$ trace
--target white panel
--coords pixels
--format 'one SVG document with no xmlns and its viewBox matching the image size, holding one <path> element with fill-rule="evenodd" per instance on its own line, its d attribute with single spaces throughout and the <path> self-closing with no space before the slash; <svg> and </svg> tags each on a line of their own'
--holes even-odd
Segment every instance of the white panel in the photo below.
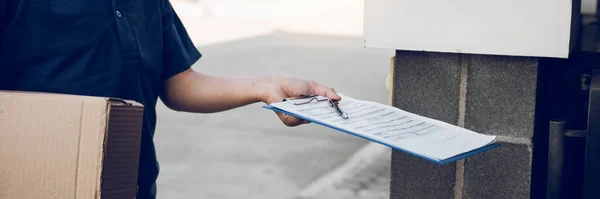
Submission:
<svg viewBox="0 0 600 199">
<path fill-rule="evenodd" d="M 407 50 L 488 54 L 524 56 L 553 57 L 568 57 L 569 50 L 571 11 L 571 0 L 425 0 L 365 0 L 364 34 L 366 47 Z"/>
</svg>

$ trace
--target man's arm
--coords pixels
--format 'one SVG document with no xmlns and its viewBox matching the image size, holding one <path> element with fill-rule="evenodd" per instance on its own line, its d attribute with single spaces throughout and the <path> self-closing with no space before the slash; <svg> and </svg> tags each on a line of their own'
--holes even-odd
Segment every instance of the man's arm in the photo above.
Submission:
<svg viewBox="0 0 600 199">
<path fill-rule="evenodd" d="M 333 89 L 319 84 L 315 82 L 296 78 L 286 77 L 219 77 L 206 75 L 189 69 L 166 80 L 165 85 L 164 93 L 161 98 L 164 103 L 171 109 L 179 111 L 199 113 L 210 113 L 223 111 L 239 107 L 258 102 L 262 102 L 269 103 L 282 101 L 285 97 L 290 97 L 313 94 L 321 95 L 336 100 L 341 100 L 340 96 L 336 94 Z M 304 122 L 296 118 L 285 115 L 278 114 L 280 118 L 286 125 L 294 126 Z"/>
<path fill-rule="evenodd" d="M 223 111 L 257 102 L 261 100 L 257 85 L 261 81 L 265 81 L 264 78 L 252 77 L 220 77 L 205 75 L 189 69 L 166 80 L 165 85 L 164 94 L 161 99 L 169 108 L 179 111 L 199 113 L 210 113 Z"/>
<path fill-rule="evenodd" d="M 164 47 L 163 64 L 164 89 L 161 96 L 162 101 L 173 110 L 198 113 L 210 113 L 224 111 L 257 102 L 269 103 L 282 101 L 285 97 L 293 97 L 301 95 L 318 94 L 336 100 L 341 100 L 333 89 L 326 87 L 314 82 L 295 78 L 275 77 L 219 77 L 202 74 L 193 70 L 190 66 L 202 56 L 193 44 L 182 23 L 168 0 L 163 0 L 163 43 Z M 282 122 L 289 126 L 299 125 L 306 122 L 297 118 L 277 113 Z"/>
</svg>

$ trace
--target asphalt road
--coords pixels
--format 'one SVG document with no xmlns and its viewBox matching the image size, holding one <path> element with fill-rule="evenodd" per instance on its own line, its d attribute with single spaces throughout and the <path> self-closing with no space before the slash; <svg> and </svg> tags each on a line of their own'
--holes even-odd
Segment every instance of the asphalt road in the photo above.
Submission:
<svg viewBox="0 0 600 199">
<path fill-rule="evenodd" d="M 176 112 L 166 109 L 161 103 L 158 108 L 158 119 L 156 141 L 158 154 L 161 165 L 161 174 L 159 180 L 159 198 L 270 199 L 284 199 L 289 198 L 323 174 L 333 169 L 366 143 L 363 139 L 313 124 L 290 128 L 283 125 L 273 112 L 263 109 L 259 103 L 220 113 L 206 115 Z M 318 36 L 293 34 L 277 32 L 277 33 L 207 46 L 198 46 L 204 56 L 193 68 L 212 75 L 244 76 L 251 75 L 277 75 L 294 76 L 314 80 L 333 87 L 338 91 L 355 98 L 387 103 L 387 93 L 385 87 L 385 80 L 389 67 L 390 52 L 363 48 L 361 38 L 350 38 L 335 36 Z"/>
</svg>

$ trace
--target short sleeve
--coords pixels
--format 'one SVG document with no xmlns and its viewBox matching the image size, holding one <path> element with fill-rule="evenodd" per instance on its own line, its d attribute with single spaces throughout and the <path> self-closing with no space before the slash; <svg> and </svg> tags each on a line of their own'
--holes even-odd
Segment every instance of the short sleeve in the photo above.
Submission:
<svg viewBox="0 0 600 199">
<path fill-rule="evenodd" d="M 163 78 L 167 79 L 190 68 L 196 61 L 200 59 L 202 55 L 195 46 L 191 40 L 183 24 L 168 0 L 163 0 L 164 5 L 163 10 Z"/>
</svg>

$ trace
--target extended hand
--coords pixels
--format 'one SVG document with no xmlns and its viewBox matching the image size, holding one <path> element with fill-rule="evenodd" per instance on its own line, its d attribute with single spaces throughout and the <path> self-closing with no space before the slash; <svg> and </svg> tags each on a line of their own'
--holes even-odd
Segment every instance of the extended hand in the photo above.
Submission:
<svg viewBox="0 0 600 199">
<path fill-rule="evenodd" d="M 281 77 L 277 78 L 272 78 L 259 82 L 262 92 L 262 101 L 268 104 L 275 102 L 280 102 L 289 97 L 297 97 L 303 95 L 314 95 L 312 94 L 323 96 L 335 100 L 341 100 L 341 96 L 337 95 L 333 88 L 322 85 L 314 81 L 305 80 L 296 78 L 286 77 Z M 279 113 L 277 114 L 283 123 L 288 126 L 297 126 L 308 122 L 295 117 Z"/>
</svg>

